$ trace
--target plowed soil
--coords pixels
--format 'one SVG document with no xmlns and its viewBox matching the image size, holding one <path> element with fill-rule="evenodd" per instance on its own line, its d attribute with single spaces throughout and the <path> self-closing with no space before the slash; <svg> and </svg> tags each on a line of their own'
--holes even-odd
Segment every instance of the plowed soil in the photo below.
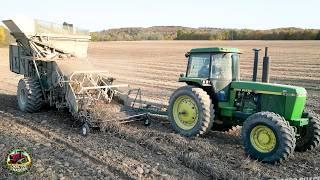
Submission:
<svg viewBox="0 0 320 180">
<path fill-rule="evenodd" d="M 8 64 L 8 48 L 0 49 L 0 153 L 3 153 L 11 147 L 20 146 L 31 148 L 33 157 L 33 165 L 29 173 L 22 175 L 17 175 L 0 166 L 0 178 L 43 179 L 249 179 L 320 177 L 320 149 L 302 153 L 296 152 L 286 163 L 273 165 L 257 162 L 248 158 L 245 154 L 238 133 L 211 132 L 203 137 L 186 138 L 174 133 L 165 119 L 153 119 L 150 127 L 145 127 L 141 121 L 128 124 L 109 123 L 105 126 L 106 132 L 95 131 L 85 138 L 80 135 L 78 125 L 67 111 L 60 111 L 53 109 L 45 108 L 40 112 L 32 114 L 20 112 L 17 107 L 16 98 L 16 87 L 21 76 L 10 72 Z M 307 110 L 319 118 L 320 94 L 320 42 L 316 41 L 151 41 L 141 42 L 111 42 L 91 43 L 89 47 L 89 59 L 99 70 L 108 70 L 116 79 L 117 83 L 126 83 L 143 89 L 144 99 L 166 105 L 170 94 L 177 88 L 183 84 L 176 82 L 179 74 L 185 72 L 186 61 L 184 57 L 185 52 L 194 47 L 223 46 L 238 47 L 242 50 L 241 61 L 241 71 L 242 79 L 251 79 L 253 59 L 252 48 L 262 48 L 267 45 L 270 51 L 272 82 L 302 86 L 308 90 L 308 99 Z M 1 156 L 1 164 L 5 158 Z"/>
</svg>

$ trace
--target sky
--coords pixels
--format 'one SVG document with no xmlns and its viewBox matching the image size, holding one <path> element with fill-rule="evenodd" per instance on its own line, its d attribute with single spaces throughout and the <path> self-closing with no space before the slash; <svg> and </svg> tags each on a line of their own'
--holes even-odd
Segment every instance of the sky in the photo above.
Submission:
<svg viewBox="0 0 320 180">
<path fill-rule="evenodd" d="M 76 26 L 88 29 L 91 31 L 97 31 L 105 29 L 125 27 L 144 27 L 168 25 L 194 27 L 236 28 L 239 29 L 247 28 L 254 29 L 267 29 L 283 27 L 316 28 L 320 28 L 320 0 L 219 0 L 120 0 L 92 0 L 88 1 L 82 0 L 24 0 L 2 0 L 0 8 L 0 20 L 7 19 L 19 16 L 24 16 L 59 23 L 65 22 L 72 23 Z"/>
</svg>

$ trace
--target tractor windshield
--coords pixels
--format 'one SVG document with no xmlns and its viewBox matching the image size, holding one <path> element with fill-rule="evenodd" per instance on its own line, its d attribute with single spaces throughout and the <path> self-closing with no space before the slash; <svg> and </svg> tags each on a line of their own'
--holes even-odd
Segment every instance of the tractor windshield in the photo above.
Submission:
<svg viewBox="0 0 320 180">
<path fill-rule="evenodd" d="M 216 54 L 212 55 L 212 65 L 211 78 L 215 80 L 232 80 L 232 54 L 230 53 L 218 53 L 220 54 Z"/>
<path fill-rule="evenodd" d="M 193 78 L 208 78 L 210 73 L 209 74 L 210 66 L 210 54 L 194 54 L 190 56 L 189 62 L 189 66 L 187 74 L 188 77 Z"/>
<path fill-rule="evenodd" d="M 207 54 L 194 54 L 190 55 L 187 73 L 187 77 L 194 78 L 207 78 L 211 77 L 212 80 L 225 81 L 230 81 L 238 79 L 239 73 L 239 58 L 238 54 L 234 53 L 225 53 L 211 54 L 205 53 Z M 211 58 L 212 57 L 211 67 L 210 69 L 210 64 Z M 211 75 L 210 73 L 211 70 Z"/>
</svg>

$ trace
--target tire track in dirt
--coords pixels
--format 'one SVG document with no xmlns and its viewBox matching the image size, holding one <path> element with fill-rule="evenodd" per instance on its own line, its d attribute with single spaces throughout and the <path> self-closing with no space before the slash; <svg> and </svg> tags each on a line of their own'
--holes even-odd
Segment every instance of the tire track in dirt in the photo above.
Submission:
<svg viewBox="0 0 320 180">
<path fill-rule="evenodd" d="M 182 69 L 186 69 L 186 67 L 185 65 L 181 67 L 177 67 L 173 65 L 169 67 L 166 65 L 154 65 L 139 63 L 140 64 L 134 63 L 123 63 L 123 62 L 118 64 L 116 63 L 109 64 L 107 63 L 100 63 L 94 62 L 93 64 L 100 68 L 103 67 L 107 68 L 110 67 L 116 67 L 120 69 L 129 69 L 133 70 L 138 69 L 148 69 L 152 70 L 153 69 L 161 71 L 181 71 Z"/>
<path fill-rule="evenodd" d="M 124 62 L 129 65 L 135 65 L 133 66 L 140 65 L 140 64 L 153 66 L 153 65 L 161 67 L 166 67 L 168 64 L 169 63 L 179 67 L 177 68 L 183 68 L 185 63 L 186 63 L 186 59 L 180 58 L 173 61 L 174 60 L 167 60 L 167 58 L 159 59 L 150 58 L 142 59 L 140 57 L 139 61 L 133 58 L 130 59 L 126 58 L 114 58 L 106 60 L 101 59 L 101 57 L 97 56 L 98 57 L 90 58 L 89 58 L 92 62 L 97 63 L 101 63 L 101 62 L 113 64 L 118 65 L 123 65 L 123 61 Z M 170 58 L 169 56 L 168 58 Z"/>
<path fill-rule="evenodd" d="M 19 125 L 22 127 L 29 129 L 29 131 L 32 131 L 36 133 L 41 136 L 43 136 L 48 139 L 46 140 L 52 141 L 57 144 L 59 144 L 63 145 L 74 152 L 80 154 L 83 158 L 87 158 L 93 163 L 97 165 L 104 166 L 108 169 L 115 173 L 120 177 L 124 179 L 130 178 L 130 176 L 108 164 L 78 148 L 74 146 L 70 143 L 65 140 L 58 135 L 51 131 L 45 130 L 47 129 L 42 129 L 36 126 L 35 126 L 29 122 L 18 117 L 16 117 L 2 111 L 0 111 L 0 116 L 8 118 L 14 123 Z"/>
<path fill-rule="evenodd" d="M 66 146 L 74 151 L 80 151 L 79 153 L 84 157 L 88 156 L 94 160 L 98 160 L 94 157 L 98 157 L 101 164 L 101 160 L 109 162 L 115 166 L 114 168 L 106 168 L 112 171 L 117 168 L 124 172 L 131 178 L 135 178 L 140 177 L 130 172 L 135 171 L 135 166 L 131 167 L 120 163 L 131 164 L 127 162 L 134 162 L 137 164 L 152 164 L 152 167 L 157 168 L 157 163 L 161 163 L 158 169 L 152 170 L 149 175 L 157 177 L 161 177 L 162 173 L 172 174 L 167 177 L 180 177 L 184 179 L 188 179 L 192 177 L 196 177 L 202 179 L 200 175 L 189 170 L 188 170 L 183 166 L 171 161 L 171 165 L 164 162 L 168 161 L 166 156 L 157 154 L 148 155 L 147 157 L 142 157 L 150 151 L 143 146 L 140 149 L 136 147 L 140 145 L 135 141 L 128 141 L 124 139 L 118 138 L 118 135 L 114 135 L 114 133 L 100 134 L 102 133 L 93 134 L 89 137 L 87 137 L 85 142 L 77 137 L 79 136 L 75 131 L 65 126 L 61 128 L 61 117 L 57 119 L 56 115 L 51 114 L 56 112 L 50 112 L 46 113 L 53 119 L 57 120 L 56 125 L 49 123 L 49 125 L 45 127 L 40 123 L 41 119 L 45 118 L 45 114 L 41 113 L 36 113 L 32 115 L 18 112 L 10 107 L 5 109 L 10 114 L 6 114 L 11 118 L 13 118 L 21 124 L 39 132 L 49 138 L 54 140 L 58 143 L 65 144 Z M 102 156 L 101 152 L 111 152 L 111 156 Z M 111 160 L 115 158 L 115 157 L 120 158 L 119 162 Z M 186 171 L 189 173 L 180 174 L 178 172 Z M 123 166 L 128 166 L 129 170 L 123 169 Z M 87 149 L 88 145 L 93 148 Z M 50 129 L 53 127 L 57 128 L 59 129 Z M 136 151 L 131 151 L 133 147 Z M 126 162 L 121 161 L 126 158 Z M 19 116 L 23 116 L 22 120 Z M 83 151 L 80 149 L 85 148 Z M 70 138 L 72 142 L 69 142 Z M 59 133 L 59 136 L 56 134 Z M 72 134 L 76 133 L 76 135 Z"/>
<path fill-rule="evenodd" d="M 277 64 L 271 64 L 271 69 L 274 70 L 285 71 L 300 72 L 304 72 L 309 71 L 309 69 L 313 72 L 317 72 L 320 68 L 319 66 L 316 66 L 308 68 L 308 70 L 303 66 L 296 66 L 292 65 L 292 67 L 288 68 L 288 66 L 277 66 Z M 240 67 L 244 69 L 251 69 L 253 68 L 253 64 L 251 62 L 245 63 L 247 62 L 240 62 Z M 262 68 L 262 62 L 259 62 L 259 70 L 263 69 Z M 306 63 L 308 63 L 307 61 Z"/>
</svg>

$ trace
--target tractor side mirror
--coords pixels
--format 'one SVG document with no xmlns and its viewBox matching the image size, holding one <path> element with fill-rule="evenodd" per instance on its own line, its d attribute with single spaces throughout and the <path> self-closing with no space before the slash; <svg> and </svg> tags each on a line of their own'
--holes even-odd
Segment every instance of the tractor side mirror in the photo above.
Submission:
<svg viewBox="0 0 320 180">
<path fill-rule="evenodd" d="M 189 53 L 185 53 L 185 57 L 187 58 L 191 55 Z"/>
</svg>

